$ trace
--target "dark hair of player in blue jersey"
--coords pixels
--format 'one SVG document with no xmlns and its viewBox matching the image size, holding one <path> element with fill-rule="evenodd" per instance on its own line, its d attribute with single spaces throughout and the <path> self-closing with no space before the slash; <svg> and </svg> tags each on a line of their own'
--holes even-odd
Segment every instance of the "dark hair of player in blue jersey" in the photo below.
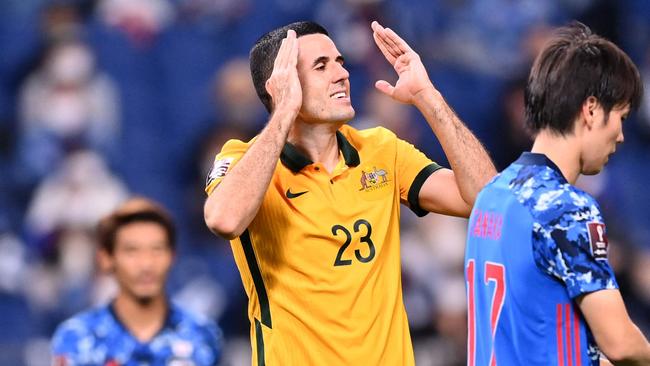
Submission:
<svg viewBox="0 0 650 366">
<path fill-rule="evenodd" d="M 249 55 L 250 61 L 250 68 L 254 86 L 259 97 L 269 113 L 272 111 L 272 100 L 265 87 L 266 82 L 270 77 L 272 73 L 275 60 L 283 39 L 286 38 L 288 30 L 294 30 L 297 37 L 312 34 L 322 34 L 329 36 L 325 28 L 315 22 L 307 21 L 302 21 L 289 24 L 280 28 L 270 31 L 258 39 L 252 48 Z"/>
<path fill-rule="evenodd" d="M 132 223 L 150 222 L 158 224 L 165 230 L 167 237 L 167 242 L 171 250 L 175 252 L 176 240 L 176 236 L 175 227 L 171 218 L 167 211 L 150 200 L 143 198 L 135 198 L 128 201 L 112 213 L 101 220 L 97 228 L 97 235 L 101 249 L 112 255 L 115 248 L 115 241 L 118 231 L 123 227 Z"/>
<path fill-rule="evenodd" d="M 590 97 L 595 97 L 605 112 L 605 121 L 607 121 L 609 113 L 614 107 L 629 105 L 631 110 L 637 109 L 643 94 L 643 88 L 639 72 L 628 56 L 613 43 L 595 34 L 585 25 L 579 22 L 573 22 L 569 25 L 558 29 L 554 36 L 546 45 L 533 64 L 525 92 L 526 124 L 535 133 L 546 128 L 563 135 L 572 133 L 575 120 L 584 102 Z"/>
</svg>

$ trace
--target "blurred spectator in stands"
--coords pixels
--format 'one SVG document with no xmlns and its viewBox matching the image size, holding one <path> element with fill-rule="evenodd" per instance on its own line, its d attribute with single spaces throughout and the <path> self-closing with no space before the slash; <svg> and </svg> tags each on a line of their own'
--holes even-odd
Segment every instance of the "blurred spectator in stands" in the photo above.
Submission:
<svg viewBox="0 0 650 366">
<path fill-rule="evenodd" d="M 23 244 L 18 237 L 9 232 L 0 232 L 0 311 L 2 315 L 0 319 L 0 352 L 3 364 L 12 365 L 21 365 L 25 343 L 36 333 L 36 319 L 23 292 L 27 286 L 25 280 L 27 269 L 27 254 Z"/>
<path fill-rule="evenodd" d="M 643 62 L 640 66 L 640 70 L 641 74 L 644 84 L 644 89 L 645 91 L 639 114 L 639 126 L 644 138 L 648 141 L 650 141 L 650 44 L 648 44 L 647 48 Z"/>
<path fill-rule="evenodd" d="M 415 220 L 413 215 L 403 210 L 402 225 L 402 261 L 404 300 L 409 317 L 409 324 L 413 338 L 413 343 L 417 365 L 446 366 L 464 365 L 466 345 L 466 297 L 463 266 L 464 254 L 464 237 L 466 232 L 467 220 L 439 215 L 431 215 Z"/>
<path fill-rule="evenodd" d="M 250 71 L 249 62 L 247 58 L 233 58 L 222 66 L 217 73 L 213 87 L 215 111 L 218 120 L 214 123 L 234 126 L 238 129 L 245 131 L 250 131 L 251 136 L 263 126 L 267 118 L 267 114 L 259 100 L 252 82 Z"/>
<path fill-rule="evenodd" d="M 423 131 L 416 125 L 414 120 L 411 115 L 412 109 L 407 105 L 393 102 L 390 98 L 373 88 L 364 90 L 359 87 L 359 92 L 365 92 L 363 99 L 363 110 L 362 114 L 355 118 L 352 122 L 356 128 L 364 129 L 379 126 L 387 128 L 394 132 L 397 136 L 416 145 L 423 140 L 421 137 Z M 424 139 L 429 143 L 431 139 Z"/>
<path fill-rule="evenodd" d="M 332 37 L 336 42 L 340 51 L 346 57 L 346 68 L 348 63 L 357 64 L 370 60 L 374 56 L 376 51 L 372 41 L 372 33 L 368 24 L 373 20 L 380 19 L 381 14 L 381 10 L 380 6 L 383 0 L 328 0 L 320 2 L 315 12 L 315 18 L 317 22 L 326 25 Z"/>
<path fill-rule="evenodd" d="M 491 120 L 495 130 L 494 141 L 490 144 L 489 149 L 498 171 L 500 171 L 518 158 L 522 151 L 529 151 L 532 146 L 532 140 L 531 133 L 525 128 L 524 97 L 524 90 L 526 83 L 525 78 L 519 78 L 514 81 L 505 87 L 500 102 L 499 108 L 495 108 L 496 113 L 492 116 L 490 116 L 485 120 Z"/>
<path fill-rule="evenodd" d="M 84 34 L 84 19 L 90 11 L 93 0 L 80 0 L 76 1 L 66 0 L 53 0 L 46 4 L 42 12 L 40 22 L 42 35 L 46 44 L 50 44 L 67 39 L 73 39 Z"/>
<path fill-rule="evenodd" d="M 441 60 L 451 61 L 467 70 L 493 76 L 507 77 L 518 71 L 526 69 L 528 60 L 523 50 L 526 46 L 525 40 L 531 29 L 548 23 L 562 13 L 556 3 L 531 0 L 514 1 L 506 0 L 470 0 L 466 1 L 443 1 L 441 7 L 442 13 L 435 15 L 446 19 L 439 19 L 440 24 L 437 42 L 428 45 L 429 52 L 426 56 Z"/>
<path fill-rule="evenodd" d="M 630 292 L 626 298 L 631 298 L 633 302 L 630 305 L 630 311 L 632 316 L 646 334 L 650 333 L 650 249 L 646 248 L 634 248 L 628 258 L 632 262 L 628 270 L 630 278 Z"/>
<path fill-rule="evenodd" d="M 112 175 L 101 158 L 95 153 L 88 150 L 75 152 L 68 156 L 60 168 L 53 171 L 38 187 L 29 206 L 25 221 L 25 230 L 28 250 L 34 259 L 26 275 L 29 286 L 25 287 L 25 291 L 35 312 L 44 316 L 43 326 L 51 331 L 56 322 L 76 311 L 96 301 L 95 280 L 93 275 L 94 249 L 94 227 L 101 217 L 113 209 L 127 197 L 127 190 L 121 181 Z"/>
<path fill-rule="evenodd" d="M 53 44 L 48 52 L 41 68 L 30 75 L 22 88 L 20 98 L 20 116 L 19 127 L 20 141 L 18 147 L 22 163 L 23 174 L 29 180 L 41 178 L 54 169 L 68 152 L 80 148 L 91 148 L 109 158 L 115 153 L 119 127 L 119 105 L 115 88 L 107 76 L 96 70 L 93 55 L 86 45 L 78 41 L 69 40 Z"/>
<path fill-rule="evenodd" d="M 249 14 L 253 7 L 255 6 L 254 1 L 248 0 L 178 0 L 178 6 L 179 16 L 186 19 L 208 18 L 218 26 L 224 27 Z"/>
<path fill-rule="evenodd" d="M 127 190 L 123 183 L 109 171 L 102 158 L 92 151 L 84 150 L 72 153 L 64 162 L 60 168 L 52 172 L 42 183 L 38 188 L 29 207 L 26 219 L 27 231 L 37 238 L 43 238 L 47 236 L 61 228 L 84 229 L 92 230 L 97 221 L 127 197 Z"/>
<path fill-rule="evenodd" d="M 175 10 L 169 0 L 100 0 L 97 6 L 98 16 L 108 25 L 116 28 L 124 32 L 132 43 L 136 46 L 146 47 L 150 45 L 157 36 L 174 20 Z"/>
</svg>

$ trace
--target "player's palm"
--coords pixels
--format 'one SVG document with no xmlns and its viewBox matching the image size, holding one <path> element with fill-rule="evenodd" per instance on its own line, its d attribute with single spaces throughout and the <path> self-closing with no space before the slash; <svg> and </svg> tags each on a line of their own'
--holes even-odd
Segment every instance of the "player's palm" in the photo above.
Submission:
<svg viewBox="0 0 650 366">
<path fill-rule="evenodd" d="M 377 88 L 399 102 L 410 104 L 414 103 L 414 98 L 420 91 L 433 86 L 429 81 L 428 75 L 418 55 L 415 52 L 411 51 L 397 57 L 393 66 L 399 77 L 395 86 L 391 86 L 388 82 L 381 80 L 376 83 Z"/>
<path fill-rule="evenodd" d="M 433 87 L 418 54 L 410 48 L 408 44 L 391 29 L 382 27 L 376 20 L 371 26 L 373 30 L 373 37 L 376 44 L 389 63 L 393 66 L 399 77 L 397 82 L 394 87 L 386 81 L 382 80 L 376 82 L 375 86 L 382 92 L 390 96 L 399 102 L 412 104 L 416 95 L 423 90 Z"/>
<path fill-rule="evenodd" d="M 284 109 L 298 112 L 302 104 L 302 90 L 297 71 L 298 41 L 295 31 L 289 30 L 287 36 L 282 42 L 274 63 L 272 73 L 266 83 L 266 89 L 273 101 L 274 110 Z"/>
</svg>

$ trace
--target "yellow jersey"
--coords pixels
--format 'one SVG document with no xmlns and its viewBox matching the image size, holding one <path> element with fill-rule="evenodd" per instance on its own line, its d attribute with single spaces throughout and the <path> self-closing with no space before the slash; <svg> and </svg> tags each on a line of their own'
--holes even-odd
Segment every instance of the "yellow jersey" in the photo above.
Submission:
<svg viewBox="0 0 650 366">
<path fill-rule="evenodd" d="M 402 295 L 399 229 L 400 203 L 405 203 L 420 216 L 427 213 L 418 206 L 419 190 L 426 179 L 440 167 L 411 145 L 384 128 L 358 130 L 346 125 L 336 133 L 341 159 L 331 174 L 319 163 L 314 163 L 289 143 L 285 145 L 258 213 L 245 232 L 230 243 L 249 300 L 248 313 L 251 324 L 252 365 L 304 366 L 309 365 L 414 365 L 414 357 Z M 249 148 L 254 139 L 247 143 L 237 140 L 228 141 L 217 156 L 206 186 L 209 195 Z M 256 179 L 252 171 L 249 179 Z"/>
</svg>

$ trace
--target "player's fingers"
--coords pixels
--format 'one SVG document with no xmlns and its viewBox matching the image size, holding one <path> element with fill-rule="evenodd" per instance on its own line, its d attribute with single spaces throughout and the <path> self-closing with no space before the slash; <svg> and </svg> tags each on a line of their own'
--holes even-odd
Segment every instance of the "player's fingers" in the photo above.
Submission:
<svg viewBox="0 0 650 366">
<path fill-rule="evenodd" d="M 283 53 L 283 60 L 282 58 L 283 63 L 282 66 L 287 67 L 291 62 L 291 58 L 292 48 L 293 48 L 296 41 L 295 31 L 293 30 L 288 30 L 287 35 L 284 40 L 285 42 Z"/>
<path fill-rule="evenodd" d="M 375 85 L 376 89 L 385 94 L 392 97 L 395 89 L 391 84 L 384 80 L 380 80 L 375 83 Z"/>
<path fill-rule="evenodd" d="M 391 42 L 386 33 L 386 29 L 380 25 L 376 21 L 372 23 L 373 32 L 374 31 L 373 35 L 377 35 L 376 42 L 383 44 L 384 48 L 388 51 L 393 58 L 397 58 L 401 53 L 397 47 L 394 47 L 394 44 Z"/>
<path fill-rule="evenodd" d="M 384 31 L 384 40 L 388 46 L 396 56 L 397 57 L 398 57 L 406 52 L 402 49 L 405 47 L 400 47 L 395 39 L 396 33 L 389 28 L 385 28 Z"/>
<path fill-rule="evenodd" d="M 274 69 L 278 69 L 286 64 L 286 51 L 287 38 L 283 39 L 277 53 L 274 63 Z"/>
<path fill-rule="evenodd" d="M 294 30 L 289 30 L 287 38 L 289 43 L 287 48 L 289 48 L 288 53 L 287 61 L 289 66 L 293 67 L 297 67 L 297 61 L 299 49 L 298 44 L 296 33 Z"/>
<path fill-rule="evenodd" d="M 410 47 L 406 41 L 405 41 L 391 29 L 386 27 L 385 32 L 388 39 L 401 53 L 405 53 L 413 51 Z"/>
<path fill-rule="evenodd" d="M 396 59 L 392 54 L 386 47 L 384 43 L 380 40 L 378 34 L 373 32 L 373 38 L 377 46 L 388 61 L 391 65 L 395 64 Z"/>
</svg>

